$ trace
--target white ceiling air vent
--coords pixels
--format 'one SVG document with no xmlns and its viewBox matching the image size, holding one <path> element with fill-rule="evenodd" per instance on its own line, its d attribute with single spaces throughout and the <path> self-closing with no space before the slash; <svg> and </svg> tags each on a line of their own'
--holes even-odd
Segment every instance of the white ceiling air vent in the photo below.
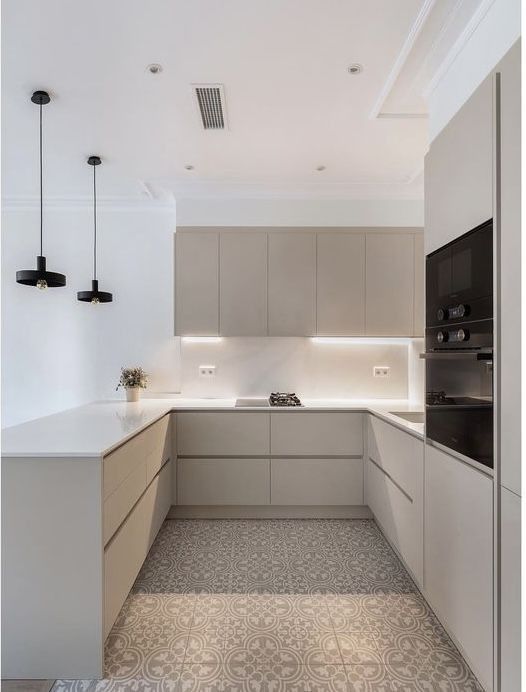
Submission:
<svg viewBox="0 0 526 692">
<path fill-rule="evenodd" d="M 225 105 L 224 89 L 222 84 L 192 84 L 203 127 L 206 130 L 223 130 L 227 128 Z"/>
</svg>

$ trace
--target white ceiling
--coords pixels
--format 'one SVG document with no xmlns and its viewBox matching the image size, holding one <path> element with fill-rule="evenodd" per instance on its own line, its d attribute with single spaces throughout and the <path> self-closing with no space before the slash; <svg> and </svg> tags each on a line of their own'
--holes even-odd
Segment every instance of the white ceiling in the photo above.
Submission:
<svg viewBox="0 0 526 692">
<path fill-rule="evenodd" d="M 46 189 L 47 198 L 78 199 L 90 196 L 90 170 L 84 161 L 89 154 L 100 154 L 106 164 L 99 171 L 99 194 L 105 198 L 170 200 L 176 197 L 273 196 L 417 198 L 422 196 L 422 164 L 427 145 L 427 121 L 422 94 L 452 44 L 457 40 L 481 0 L 144 0 L 2 0 L 2 57 L 3 197 L 13 200 L 34 198 L 38 191 L 38 108 L 29 101 L 34 88 L 50 90 L 53 102 L 44 108 Z M 203 131 L 189 84 L 202 82 L 224 83 L 229 129 L 223 132 Z M 355 61 L 365 66 L 360 76 L 349 76 L 347 66 Z M 162 63 L 163 73 L 153 76 L 145 68 L 150 63 Z M 315 170 L 320 163 L 327 167 L 322 173 Z"/>
</svg>

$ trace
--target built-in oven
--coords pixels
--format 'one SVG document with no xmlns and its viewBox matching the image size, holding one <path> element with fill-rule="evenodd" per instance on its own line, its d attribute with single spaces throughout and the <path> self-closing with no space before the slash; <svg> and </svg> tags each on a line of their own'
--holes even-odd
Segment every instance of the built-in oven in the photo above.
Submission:
<svg viewBox="0 0 526 692">
<path fill-rule="evenodd" d="M 493 245 L 492 222 L 489 221 L 426 257 L 426 337 L 425 341 L 426 377 L 426 436 L 431 443 L 438 444 L 467 460 L 493 468 Z"/>
</svg>

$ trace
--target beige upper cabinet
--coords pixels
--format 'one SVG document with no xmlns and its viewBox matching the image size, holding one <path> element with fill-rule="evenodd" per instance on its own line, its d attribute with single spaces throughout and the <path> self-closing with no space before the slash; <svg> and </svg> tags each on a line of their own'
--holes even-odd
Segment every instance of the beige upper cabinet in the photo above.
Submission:
<svg viewBox="0 0 526 692">
<path fill-rule="evenodd" d="M 426 253 L 431 252 L 491 218 L 493 201 L 492 170 L 493 142 L 492 97 L 492 77 L 488 77 L 434 140 L 425 159 L 425 231 Z"/>
<path fill-rule="evenodd" d="M 317 334 L 323 336 L 359 336 L 365 334 L 365 233 L 319 232 L 317 236 Z"/>
<path fill-rule="evenodd" d="M 215 231 L 192 230 L 191 232 L 177 232 L 176 237 L 175 283 L 175 331 L 176 335 L 214 336 L 219 334 L 219 234 Z"/>
<path fill-rule="evenodd" d="M 267 336 L 267 234 L 263 232 L 237 231 L 229 231 L 220 233 L 220 335 L 225 336 Z"/>
<path fill-rule="evenodd" d="M 311 232 L 283 231 L 268 233 L 268 292 L 269 328 L 268 332 L 270 336 L 307 336 L 316 334 L 316 234 Z"/>
<path fill-rule="evenodd" d="M 176 333 L 181 336 L 377 336 L 421 336 L 423 332 L 424 297 L 424 269 L 423 236 L 413 229 L 393 229 L 382 232 L 367 229 L 297 230 L 281 229 L 187 228 L 178 230 L 176 237 Z"/>
<path fill-rule="evenodd" d="M 414 243 L 413 234 L 390 231 L 386 233 L 369 233 L 366 237 L 366 298 L 365 302 L 366 326 L 366 334 L 370 336 L 407 336 L 413 334 L 414 269 Z"/>
</svg>

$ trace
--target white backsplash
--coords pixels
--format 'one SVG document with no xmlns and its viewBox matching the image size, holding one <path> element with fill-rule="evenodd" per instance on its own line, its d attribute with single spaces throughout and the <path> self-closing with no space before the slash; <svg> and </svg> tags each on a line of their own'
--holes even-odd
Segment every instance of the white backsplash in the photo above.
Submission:
<svg viewBox="0 0 526 692">
<path fill-rule="evenodd" d="M 266 397 L 272 391 L 293 391 L 304 398 L 409 398 L 408 379 L 410 346 L 405 343 L 319 343 L 308 338 L 268 338 L 262 337 L 238 338 L 229 337 L 218 342 L 198 343 L 181 340 L 181 395 L 191 397 Z M 212 365 L 216 368 L 214 377 L 200 377 L 199 367 L 203 365 Z M 390 368 L 388 378 L 373 377 L 374 366 L 386 366 Z"/>
</svg>

